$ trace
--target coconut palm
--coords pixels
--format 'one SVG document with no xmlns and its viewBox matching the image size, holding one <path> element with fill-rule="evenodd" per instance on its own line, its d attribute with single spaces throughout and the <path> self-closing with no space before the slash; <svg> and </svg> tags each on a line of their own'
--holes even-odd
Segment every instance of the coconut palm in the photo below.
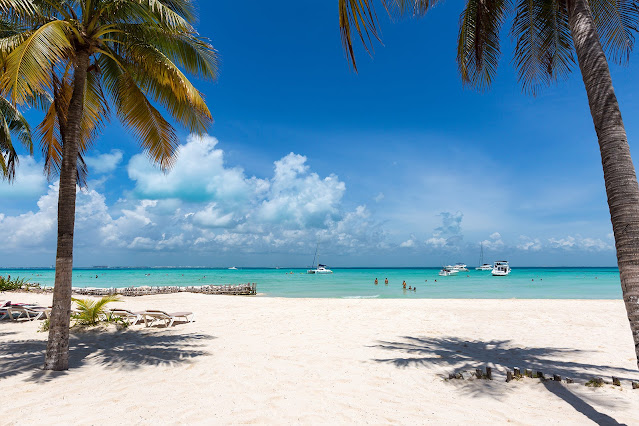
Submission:
<svg viewBox="0 0 639 426">
<path fill-rule="evenodd" d="M 0 11 L 3 17 L 24 30 L 0 40 L 0 57 L 3 73 L 0 79 L 0 88 L 17 104 L 27 103 L 31 97 L 49 93 L 54 99 L 40 128 L 48 171 L 59 173 L 58 235 L 54 297 L 44 369 L 63 370 L 68 368 L 68 347 L 76 189 L 78 178 L 78 157 L 93 141 L 108 118 L 111 106 L 123 125 L 135 135 L 150 158 L 165 169 L 172 165 L 178 141 L 174 128 L 165 117 L 166 113 L 190 131 L 199 134 L 205 132 L 212 119 L 202 95 L 187 78 L 183 71 L 209 79 L 215 78 L 217 72 L 215 51 L 207 40 L 199 36 L 192 24 L 195 19 L 193 0 L 0 0 Z M 159 103 L 164 111 L 159 110 L 153 103 Z"/>
<path fill-rule="evenodd" d="M 629 59 L 639 22 L 639 3 L 634 0 L 484 0 L 468 0 L 460 18 L 457 52 L 458 67 L 463 82 L 481 90 L 488 88 L 496 73 L 500 52 L 500 31 L 509 14 L 515 14 L 510 33 L 516 41 L 514 61 L 523 90 L 534 94 L 539 88 L 567 75 L 574 64 L 574 51 L 581 71 L 600 148 L 609 208 L 614 234 L 623 296 L 634 340 L 638 367 L 639 363 L 639 188 L 619 107 L 612 83 L 605 51 L 615 61 L 624 63 Z M 351 35 L 357 32 L 368 51 L 374 38 L 378 38 L 377 23 L 372 0 L 339 0 L 340 24 L 343 44 L 351 63 L 356 64 Z M 390 15 L 423 15 L 436 0 L 382 0 Z"/>
</svg>

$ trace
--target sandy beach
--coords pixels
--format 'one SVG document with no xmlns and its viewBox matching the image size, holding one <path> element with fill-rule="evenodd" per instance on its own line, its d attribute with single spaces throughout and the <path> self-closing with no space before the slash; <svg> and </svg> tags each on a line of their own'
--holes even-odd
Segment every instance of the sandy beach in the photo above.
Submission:
<svg viewBox="0 0 639 426">
<path fill-rule="evenodd" d="M 547 424 L 639 424 L 639 390 L 632 390 L 630 380 L 639 380 L 632 340 L 622 301 L 544 300 L 394 300 L 298 299 L 220 296 L 184 293 L 126 298 L 116 305 L 132 310 L 155 309 L 195 312 L 195 322 L 166 329 L 138 325 L 122 331 L 72 333 L 70 371 L 46 374 L 41 368 L 47 333 L 38 332 L 41 322 L 0 322 L 0 424 L 72 423 L 95 424 L 205 423 L 312 424 L 343 423 L 454 424 L 480 423 Z M 528 368 L 575 379 L 573 384 L 524 379 L 505 383 L 505 370 L 513 367 Z M 494 380 L 447 380 L 449 373 L 492 366 Z M 51 295 L 2 293 L 0 299 L 49 305 Z M 596 375 L 609 382 L 613 374 L 621 379 L 621 388 L 610 385 L 591 389 L 583 384 Z"/>
</svg>

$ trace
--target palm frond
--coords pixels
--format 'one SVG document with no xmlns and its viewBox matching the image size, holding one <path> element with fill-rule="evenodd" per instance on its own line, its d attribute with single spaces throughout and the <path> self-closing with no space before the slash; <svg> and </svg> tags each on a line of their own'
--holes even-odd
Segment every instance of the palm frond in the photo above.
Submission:
<svg viewBox="0 0 639 426">
<path fill-rule="evenodd" d="M 67 56 L 71 47 L 71 43 L 68 36 L 69 24 L 63 21 L 55 20 L 40 27 L 36 30 L 22 43 L 16 47 L 12 51 L 6 58 L 5 63 L 6 71 L 1 81 L 4 88 L 10 91 L 14 102 L 20 104 L 26 103 L 29 98 L 51 89 L 51 75 L 48 68 L 42 64 L 57 64 Z"/>
<path fill-rule="evenodd" d="M 609 58 L 618 63 L 624 65 L 628 63 L 630 55 L 634 46 L 635 39 L 634 34 L 638 31 L 639 25 L 639 4 L 633 0 L 589 0 L 589 3 L 599 36 Z"/>
<path fill-rule="evenodd" d="M 123 125 L 131 130 L 138 138 L 151 160 L 159 164 L 161 168 L 166 169 L 171 167 L 174 161 L 174 156 L 179 142 L 172 126 L 152 104 L 147 98 L 131 74 L 122 69 L 114 60 L 102 55 L 100 63 L 103 74 L 104 89 L 113 99 L 116 112 Z"/>
<path fill-rule="evenodd" d="M 19 159 L 13 143 L 11 135 L 14 134 L 31 155 L 33 152 L 33 147 L 31 129 L 25 117 L 8 101 L 3 97 L 0 96 L 0 166 L 1 178 L 11 181 L 15 178 L 15 167 L 17 166 Z"/>
<path fill-rule="evenodd" d="M 347 55 L 347 59 L 357 73 L 357 68 L 352 39 L 353 37 L 353 31 L 357 33 L 366 51 L 371 54 L 373 47 L 373 39 L 380 41 L 377 28 L 378 24 L 376 13 L 374 9 L 373 0 L 339 0 L 339 21 L 342 45 Z"/>
<path fill-rule="evenodd" d="M 489 87 L 496 73 L 500 56 L 499 34 L 506 15 L 510 8 L 510 0 L 468 0 L 465 8 L 460 17 L 457 58 L 459 71 L 463 82 L 472 86 L 479 90 L 483 90 Z"/>
<path fill-rule="evenodd" d="M 516 8 L 516 14 L 511 31 L 512 36 L 516 39 L 516 43 L 513 61 L 518 73 L 518 78 L 524 91 L 535 95 L 541 87 L 546 86 L 569 74 L 574 63 L 573 54 L 573 48 L 567 13 L 564 3 L 559 0 L 520 0 Z"/>
<path fill-rule="evenodd" d="M 425 15 L 429 9 L 437 4 L 439 0 L 382 0 L 385 7 L 391 17 L 407 16 L 406 15 L 419 17 Z"/>
</svg>

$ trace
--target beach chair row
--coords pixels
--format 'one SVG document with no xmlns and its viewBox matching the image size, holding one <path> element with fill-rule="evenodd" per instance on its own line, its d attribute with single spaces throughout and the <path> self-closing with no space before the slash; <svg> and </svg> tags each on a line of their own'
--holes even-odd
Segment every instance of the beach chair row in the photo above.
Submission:
<svg viewBox="0 0 639 426">
<path fill-rule="evenodd" d="M 157 323 L 160 324 L 164 324 L 165 327 L 172 327 L 176 321 L 182 321 L 188 323 L 194 321 L 194 314 L 191 312 L 176 312 L 170 313 L 160 310 L 149 310 L 134 312 L 124 309 L 111 309 L 109 314 L 113 317 L 118 317 L 125 321 L 130 325 L 135 325 L 144 321 L 146 328 Z"/>
</svg>

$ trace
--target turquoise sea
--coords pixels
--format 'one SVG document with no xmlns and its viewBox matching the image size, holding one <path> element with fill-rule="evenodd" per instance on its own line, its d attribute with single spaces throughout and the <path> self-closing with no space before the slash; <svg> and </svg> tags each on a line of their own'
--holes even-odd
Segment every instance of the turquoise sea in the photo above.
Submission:
<svg viewBox="0 0 639 426">
<path fill-rule="evenodd" d="M 73 270 L 73 287 L 82 287 L 179 286 L 236 284 L 251 282 L 257 283 L 258 293 L 264 296 L 302 298 L 486 298 L 507 299 L 511 298 L 532 299 L 621 299 L 621 292 L 618 268 L 519 268 L 515 266 L 508 277 L 493 277 L 489 271 L 477 271 L 461 272 L 458 276 L 438 277 L 439 268 L 388 268 L 384 269 L 348 268 L 333 268 L 334 273 L 329 275 L 308 275 L 305 269 L 287 269 L 241 268 L 237 270 L 191 268 L 187 269 L 171 268 L 131 269 L 118 268 Z M 0 269 L 0 274 L 21 277 L 46 286 L 52 286 L 54 282 L 54 269 Z M 416 291 L 403 291 L 402 286 L 403 279 L 411 287 L 416 286 Z M 384 284 L 385 277 L 389 279 L 389 285 Z M 375 277 L 379 280 L 379 285 L 374 284 Z"/>
</svg>

